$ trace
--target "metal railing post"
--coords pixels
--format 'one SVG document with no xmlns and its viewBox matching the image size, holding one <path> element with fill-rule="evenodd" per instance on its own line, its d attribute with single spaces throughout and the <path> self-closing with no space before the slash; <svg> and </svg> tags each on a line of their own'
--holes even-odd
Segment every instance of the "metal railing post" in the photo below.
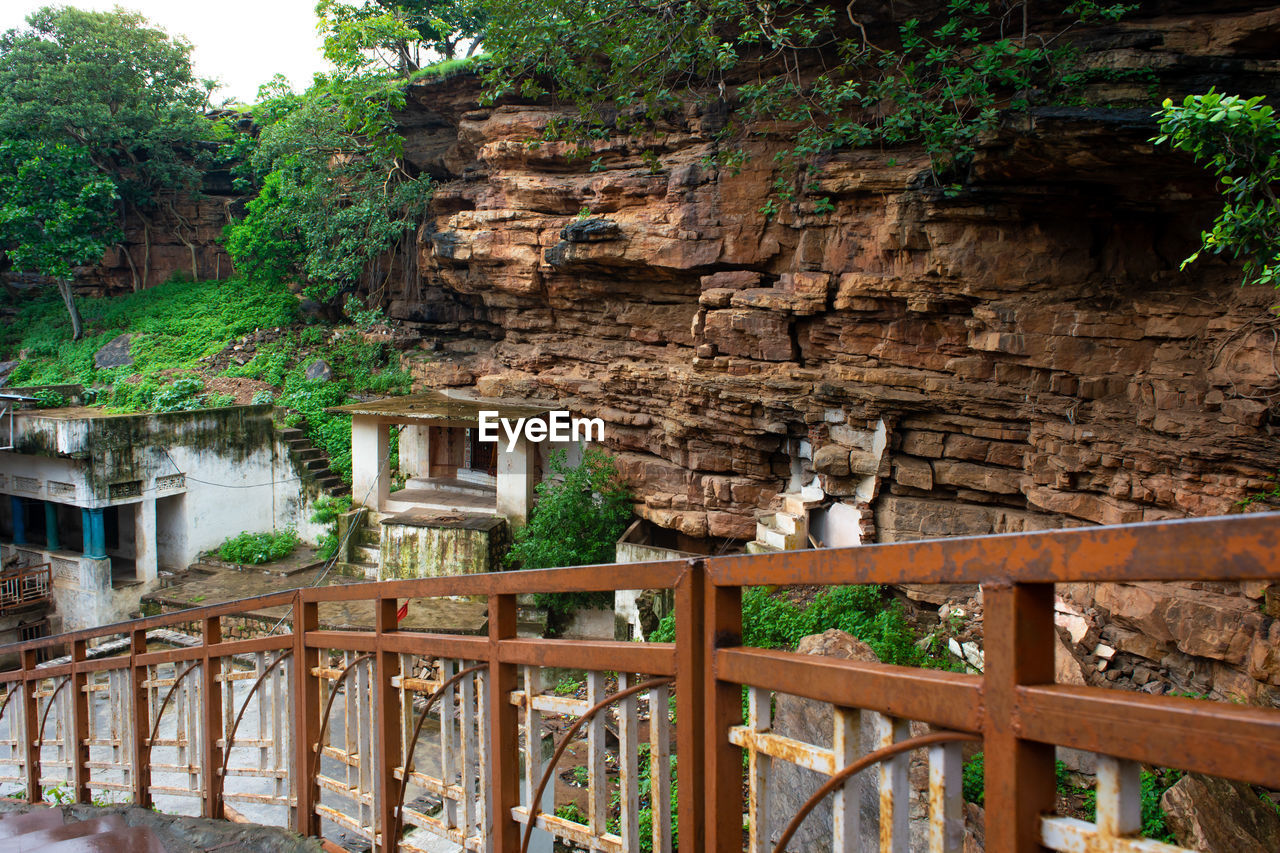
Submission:
<svg viewBox="0 0 1280 853">
<path fill-rule="evenodd" d="M 223 797 L 223 780 L 220 774 L 222 763 L 222 747 L 219 742 L 223 735 L 222 682 L 218 679 L 221 672 L 221 659 L 215 647 L 221 642 L 221 619 L 215 616 L 203 619 L 202 697 L 203 709 L 202 759 L 203 763 L 202 771 L 204 791 L 203 817 L 219 819 L 224 818 Z"/>
<path fill-rule="evenodd" d="M 36 649 L 21 651 L 22 668 L 24 676 L 23 685 L 23 717 L 26 745 L 26 763 L 27 787 L 26 795 L 28 803 L 40 803 L 42 798 L 40 763 L 39 701 L 35 695 L 39 679 L 36 667 L 38 662 Z"/>
<path fill-rule="evenodd" d="M 313 673 L 319 665 L 319 650 L 306 645 L 306 634 L 318 629 L 318 605 L 314 602 L 305 602 L 300 591 L 293 603 L 293 686 L 294 744 L 293 773 L 296 803 L 295 812 L 295 830 L 303 836 L 319 836 L 320 822 L 315 809 L 319 799 L 319 787 L 312 769 L 312 762 L 319 766 L 319 754 L 316 746 L 320 736 L 320 686 L 318 676 Z"/>
<path fill-rule="evenodd" d="M 702 799 L 705 788 L 705 757 L 703 750 L 707 673 L 701 626 L 704 611 L 705 567 L 704 560 L 691 560 L 688 570 L 681 576 L 675 588 L 676 666 L 676 692 L 677 816 L 680 850 L 702 851 L 705 837 L 705 820 Z"/>
<path fill-rule="evenodd" d="M 132 698 L 132 778 L 134 805 L 147 809 L 152 805 L 150 791 L 151 780 L 149 756 L 150 750 L 147 740 L 150 736 L 150 715 L 149 692 L 145 684 L 147 680 L 147 667 L 138 662 L 138 657 L 146 652 L 147 639 L 145 630 L 133 630 L 131 634 L 130 665 L 130 694 Z"/>
<path fill-rule="evenodd" d="M 1056 808 L 1055 750 L 1052 745 L 1020 739 L 1017 718 L 1018 689 L 1021 685 L 1051 684 L 1055 681 L 1054 656 L 1054 587 L 1053 583 L 1019 584 L 1005 583 L 983 584 L 985 660 L 984 683 L 985 719 L 984 728 L 985 802 L 988 818 L 986 841 L 989 853 L 1033 853 L 1044 849 L 1040 842 L 1041 815 Z"/>
<path fill-rule="evenodd" d="M 89 785 L 89 695 L 86 690 L 87 684 L 87 673 L 81 669 L 80 664 L 87 660 L 87 640 L 77 640 L 72 643 L 70 685 L 71 691 L 72 727 L 71 736 L 73 740 L 70 756 L 72 763 L 72 779 L 74 802 L 87 804 L 91 799 Z"/>
<path fill-rule="evenodd" d="M 489 800 L 485 812 L 491 822 L 492 850 L 496 853 L 516 853 L 520 845 L 520 828 L 510 812 L 519 802 L 520 757 L 519 752 L 518 710 L 508 699 L 516 688 L 518 666 L 501 662 L 499 651 L 501 640 L 516 638 L 517 609 L 516 596 L 511 594 L 498 594 L 489 596 L 489 652 L 486 702 L 488 707 L 488 758 Z"/>
<path fill-rule="evenodd" d="M 704 738 L 705 760 L 705 849 L 711 853 L 741 853 L 744 844 L 742 787 L 743 771 L 741 749 L 729 741 L 729 729 L 742 723 L 740 685 L 730 682 L 722 682 L 717 678 L 715 653 L 718 648 L 741 645 L 741 588 L 715 586 L 708 577 L 705 590 L 705 611 L 701 641 L 708 677 L 703 680 L 706 697 Z"/>
<path fill-rule="evenodd" d="M 381 831 L 381 849 L 386 853 L 395 853 L 398 847 L 398 839 L 394 833 L 396 801 L 399 783 L 395 772 L 400 763 L 402 748 L 402 732 L 401 707 L 392 680 L 399 671 L 399 654 L 385 648 L 382 639 L 397 629 L 398 600 L 394 598 L 380 598 L 375 600 L 375 647 L 376 705 L 375 748 L 378 759 L 376 770 L 374 795 L 377 818 L 377 831 Z"/>
</svg>

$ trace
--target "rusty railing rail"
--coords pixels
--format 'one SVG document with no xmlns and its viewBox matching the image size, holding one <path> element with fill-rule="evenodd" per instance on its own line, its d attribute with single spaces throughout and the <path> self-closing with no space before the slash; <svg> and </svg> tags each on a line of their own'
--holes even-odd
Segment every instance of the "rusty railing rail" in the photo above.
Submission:
<svg viewBox="0 0 1280 853">
<path fill-rule="evenodd" d="M 18 608 L 49 600 L 51 586 L 51 563 L 45 563 L 37 565 L 19 567 L 0 576 L 0 616 Z"/>
<path fill-rule="evenodd" d="M 0 676 L 0 783 L 30 802 L 45 801 L 49 784 L 68 784 L 77 802 L 115 791 L 146 807 L 158 796 L 198 800 L 204 816 L 226 817 L 228 800 L 277 810 L 276 822 L 319 836 L 323 820 L 339 824 L 385 852 L 418 849 L 418 831 L 451 838 L 460 849 L 517 853 L 528 824 L 592 850 L 639 851 L 640 725 L 647 714 L 652 850 L 672 851 L 675 817 L 680 851 L 770 851 L 770 791 L 776 762 L 793 762 L 830 778 L 832 850 L 853 851 L 859 840 L 861 765 L 872 766 L 880 796 L 879 835 L 883 851 L 908 850 L 908 745 L 929 748 L 929 850 L 954 853 L 964 846 L 959 744 L 978 738 L 985 754 L 986 844 L 993 853 L 1077 849 L 1128 851 L 1177 850 L 1138 838 L 1139 763 L 1168 766 L 1280 789 L 1280 711 L 1054 683 L 1054 583 L 1280 579 L 1280 513 L 1219 518 L 744 556 L 355 584 L 276 593 L 1 647 L 21 664 Z M 746 585 L 980 583 L 984 597 L 985 671 L 982 675 L 914 669 L 742 647 L 741 594 Z M 638 588 L 675 591 L 675 643 L 561 640 L 517 636 L 517 595 Z M 587 738 L 588 813 L 579 822 L 533 801 L 547 778 L 544 722 L 552 716 L 577 719 Z M 480 595 L 489 605 L 484 637 L 400 631 L 396 611 L 406 599 Z M 1055 815 L 1055 745 L 1098 754 L 1097 820 L 1092 823 Z M 809 744 L 773 731 L 770 709 L 777 693 L 834 705 L 831 745 Z M 373 630 L 322 630 L 320 607 L 353 600 L 373 602 Z M 225 640 L 223 620 L 271 608 L 288 610 L 278 633 Z M 541 684 L 545 668 L 586 671 L 586 699 L 558 695 Z M 439 715 L 425 763 L 418 759 L 414 703 L 431 697 Z M 202 641 L 190 647 L 148 650 L 148 630 L 196 625 Z M 114 636 L 129 639 L 127 653 L 90 658 L 90 645 Z M 402 786 L 424 790 L 430 802 L 398 807 Z M 600 714 L 580 719 L 594 706 L 616 707 L 616 734 Z M 678 760 L 675 816 L 668 809 L 674 755 Z M 616 789 L 621 819 L 612 822 L 608 803 Z M 40 666 L 41 652 L 70 659 Z M 914 721 L 946 736 L 910 731 Z M 156 773 L 183 784 L 156 784 Z"/>
</svg>

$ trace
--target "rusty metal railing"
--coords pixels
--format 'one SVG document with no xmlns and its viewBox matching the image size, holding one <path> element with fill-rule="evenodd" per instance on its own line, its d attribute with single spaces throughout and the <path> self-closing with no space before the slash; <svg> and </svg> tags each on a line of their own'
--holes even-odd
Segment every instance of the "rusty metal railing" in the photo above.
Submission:
<svg viewBox="0 0 1280 853">
<path fill-rule="evenodd" d="M 19 567 L 0 576 L 0 615 L 17 609 L 48 600 L 50 594 L 51 576 L 51 563 Z"/>
<path fill-rule="evenodd" d="M 939 853 L 963 849 L 960 742 L 979 739 L 985 754 L 986 843 L 988 851 L 1085 850 L 1136 853 L 1177 849 L 1138 837 L 1139 763 L 1168 766 L 1280 789 L 1280 711 L 1054 683 L 1053 589 L 1058 582 L 1233 581 L 1280 579 L 1280 513 L 839 549 L 371 583 L 285 592 L 6 646 L 0 655 L 18 653 L 21 668 L 0 674 L 0 791 L 34 802 L 119 795 L 139 804 L 185 803 L 212 818 L 234 814 L 230 804 L 312 836 L 335 825 L 385 852 L 418 850 L 435 837 L 464 849 L 517 853 L 528 822 L 570 844 L 598 851 L 672 851 L 675 817 L 680 851 L 772 851 L 771 788 L 779 762 L 795 763 L 829 779 L 831 850 L 857 849 L 860 798 L 877 799 L 881 850 L 909 850 L 909 746 L 928 749 L 927 844 Z M 941 672 L 742 647 L 741 594 L 746 585 L 980 583 L 984 599 L 985 673 Z M 638 588 L 674 590 L 677 640 L 670 644 L 542 639 L 517 636 L 517 595 Z M 490 614 L 485 637 L 399 630 L 397 610 L 407 599 L 481 595 Z M 1055 815 L 1055 745 L 1098 754 L 1097 819 L 1091 822 Z M 557 814 L 555 801 L 533 802 L 567 733 L 584 730 L 585 814 Z M 829 746 L 774 731 L 771 709 L 780 694 L 834 706 Z M 356 599 L 374 603 L 373 630 L 321 630 L 321 607 Z M 224 620 L 271 608 L 288 610 L 279 634 L 224 640 Z M 197 646 L 148 648 L 149 630 L 194 625 Z M 547 676 L 552 669 L 583 672 L 583 695 L 562 695 Z M 417 709 L 429 696 L 438 711 L 424 730 Z M 89 651 L 112 638 L 121 641 L 114 656 Z M 402 783 L 418 793 L 399 809 Z M 40 666 L 41 652 L 70 658 Z M 675 776 L 676 814 L 667 805 Z"/>
</svg>

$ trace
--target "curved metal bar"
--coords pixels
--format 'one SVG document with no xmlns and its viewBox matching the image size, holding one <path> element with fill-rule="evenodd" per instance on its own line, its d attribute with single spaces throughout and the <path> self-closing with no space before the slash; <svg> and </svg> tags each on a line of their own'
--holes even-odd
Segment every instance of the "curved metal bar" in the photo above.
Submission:
<svg viewBox="0 0 1280 853">
<path fill-rule="evenodd" d="M 50 711 L 51 711 L 58 694 L 71 681 L 72 675 L 67 675 L 50 696 L 49 701 L 44 710 L 37 732 L 39 739 L 43 742 L 43 731 Z"/>
<path fill-rule="evenodd" d="M 963 732 L 936 732 L 898 742 L 866 754 L 834 775 L 809 798 L 787 825 L 774 848 L 774 853 L 786 853 L 786 846 L 810 812 L 828 795 L 838 788 L 854 775 L 864 769 L 901 753 L 934 744 L 961 741 L 982 741 L 981 736 Z"/>
<path fill-rule="evenodd" d="M 158 734 L 158 730 L 164 711 L 176 688 L 202 661 L 197 660 L 192 662 L 177 678 L 166 693 L 159 707 L 148 741 L 144 744 L 146 751 L 146 758 L 149 764 L 152 744 Z"/>
<path fill-rule="evenodd" d="M 559 759 L 578 730 L 598 712 L 621 699 L 638 692 L 661 685 L 674 683 L 672 678 L 657 678 L 642 682 L 615 693 L 607 697 L 586 711 L 568 730 L 557 747 L 543 773 L 530 802 L 528 820 L 525 826 L 519 853 L 527 853 L 532 831 L 538 814 L 541 797 Z M 529 743 L 527 747 L 532 755 L 533 745 Z"/>
<path fill-rule="evenodd" d="M 409 777 L 412 771 L 412 762 L 415 748 L 425 721 L 435 701 L 443 694 L 445 690 L 468 675 L 488 668 L 488 663 L 482 663 L 460 671 L 441 684 L 428 698 L 425 706 L 418 719 L 406 753 L 405 765 L 399 788 L 399 793 L 395 813 L 395 821 L 391 837 L 397 844 L 404 825 L 403 812 Z"/>
<path fill-rule="evenodd" d="M 322 724 L 318 739 L 312 748 L 315 757 L 308 773 L 308 783 L 313 782 L 318 774 L 321 746 L 324 742 L 327 732 L 332 705 L 336 697 L 338 688 L 353 668 L 364 660 L 368 660 L 374 657 L 373 653 L 364 653 L 353 659 L 341 672 L 331 688 L 322 719 Z"/>
<path fill-rule="evenodd" d="M 6 695 L 4 701 L 0 705 L 0 717 L 2 717 L 4 712 L 13 696 L 17 691 L 19 684 L 24 690 L 27 689 L 25 682 L 20 682 L 16 681 L 10 683 L 14 685 Z"/>
<path fill-rule="evenodd" d="M 222 766 L 219 774 L 225 784 L 227 769 L 236 731 L 248 707 L 250 700 L 258 688 L 269 674 L 281 663 L 293 654 L 293 649 L 283 651 L 260 675 L 251 688 L 228 734 L 224 745 Z"/>
</svg>

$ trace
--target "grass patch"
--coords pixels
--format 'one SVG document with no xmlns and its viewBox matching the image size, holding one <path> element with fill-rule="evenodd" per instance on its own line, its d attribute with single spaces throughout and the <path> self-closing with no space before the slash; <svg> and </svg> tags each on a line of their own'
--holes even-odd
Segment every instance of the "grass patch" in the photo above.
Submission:
<svg viewBox="0 0 1280 853">
<path fill-rule="evenodd" d="M 0 351 L 13 356 L 24 350 L 28 355 L 15 366 L 10 385 L 46 385 L 53 384 L 112 385 L 136 373 L 144 376 L 171 369 L 194 370 L 202 357 L 218 352 L 232 340 L 261 328 L 286 326 L 296 321 L 297 300 L 284 288 L 236 279 L 220 282 L 173 281 L 149 289 L 111 298 L 78 298 L 86 333 L 81 341 L 72 341 L 70 323 L 61 299 L 52 288 L 28 295 L 16 307 L 15 319 L 0 330 Z M 94 364 L 94 354 L 116 336 L 126 332 L 138 335 L 130 344 L 133 366 L 99 369 Z"/>
<path fill-rule="evenodd" d="M 224 561 L 244 565 L 257 565 L 282 559 L 292 553 L 299 543 L 296 531 L 290 528 L 279 532 L 249 533 L 242 533 L 225 541 L 218 549 L 218 557 Z"/>
</svg>

